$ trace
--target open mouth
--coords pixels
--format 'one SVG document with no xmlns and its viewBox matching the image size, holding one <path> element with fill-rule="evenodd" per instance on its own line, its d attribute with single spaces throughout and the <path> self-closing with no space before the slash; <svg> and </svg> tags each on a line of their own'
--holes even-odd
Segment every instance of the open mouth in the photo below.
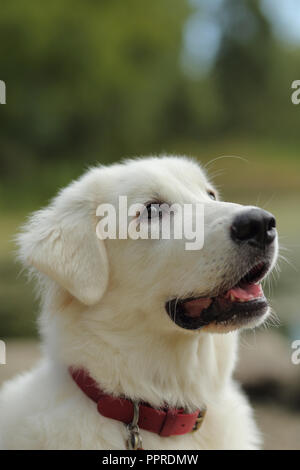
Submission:
<svg viewBox="0 0 300 470">
<path fill-rule="evenodd" d="M 202 328 L 209 325 L 223 326 L 227 329 L 233 329 L 244 326 L 260 318 L 267 312 L 268 304 L 263 292 L 260 282 L 269 270 L 269 264 L 262 262 L 256 265 L 241 278 L 233 287 L 214 297 L 191 297 L 184 299 L 175 298 L 167 302 L 165 307 L 171 319 L 179 326 L 186 329 L 194 330 Z"/>
</svg>

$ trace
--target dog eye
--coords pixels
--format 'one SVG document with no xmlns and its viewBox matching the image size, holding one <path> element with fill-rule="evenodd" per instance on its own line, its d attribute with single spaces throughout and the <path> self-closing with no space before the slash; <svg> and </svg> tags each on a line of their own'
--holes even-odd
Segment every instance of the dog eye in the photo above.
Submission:
<svg viewBox="0 0 300 470">
<path fill-rule="evenodd" d="M 216 200 L 216 195 L 212 190 L 208 190 L 207 193 L 211 199 Z"/>
<path fill-rule="evenodd" d="M 162 214 L 160 208 L 160 207 L 158 203 L 150 203 L 146 205 L 146 207 L 148 219 L 152 219 L 159 216 L 160 218 Z"/>
</svg>

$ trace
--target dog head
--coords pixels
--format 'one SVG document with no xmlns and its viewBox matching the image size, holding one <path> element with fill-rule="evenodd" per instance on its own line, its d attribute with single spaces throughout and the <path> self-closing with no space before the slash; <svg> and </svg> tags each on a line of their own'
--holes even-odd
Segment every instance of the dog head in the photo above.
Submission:
<svg viewBox="0 0 300 470">
<path fill-rule="evenodd" d="M 278 245 L 274 217 L 262 209 L 219 201 L 217 192 L 197 163 L 185 158 L 166 157 L 134 160 L 108 167 L 95 168 L 60 193 L 47 208 L 33 215 L 18 238 L 22 260 L 42 273 L 79 303 L 96 309 L 102 305 L 107 314 L 103 314 L 103 321 L 111 327 L 129 328 L 133 323 L 142 325 L 149 330 L 193 332 L 226 332 L 241 327 L 251 327 L 261 323 L 267 316 L 269 309 L 260 284 L 263 278 L 270 272 L 276 260 Z M 147 234 L 156 226 L 156 237 L 134 239 L 129 236 L 119 236 L 122 216 L 119 196 L 126 196 L 127 208 L 135 206 L 127 221 L 136 229 L 147 226 Z M 97 229 L 101 216 L 97 210 L 101 204 L 110 204 L 116 209 L 115 237 L 104 239 Z M 183 229 L 181 237 L 175 237 L 175 227 L 183 226 L 188 220 L 196 226 L 195 237 L 202 229 L 204 242 L 199 249 L 186 249 L 190 241 Z M 185 206 L 194 207 L 198 205 L 203 209 L 202 225 L 198 227 L 195 213 L 191 210 L 186 219 L 183 214 Z M 169 238 L 163 238 L 161 230 L 162 224 L 166 217 L 173 222 Z M 175 211 L 169 210 L 175 204 Z"/>
</svg>

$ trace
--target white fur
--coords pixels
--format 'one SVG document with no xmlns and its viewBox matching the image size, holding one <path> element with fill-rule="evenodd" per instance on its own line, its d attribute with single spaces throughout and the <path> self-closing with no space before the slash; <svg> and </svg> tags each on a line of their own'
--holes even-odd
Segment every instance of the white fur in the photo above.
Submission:
<svg viewBox="0 0 300 470">
<path fill-rule="evenodd" d="M 238 254 L 228 234 L 232 216 L 243 207 L 239 205 L 212 201 L 207 194 L 207 189 L 212 187 L 199 165 L 187 158 L 169 157 L 152 157 L 89 170 L 83 177 L 59 193 L 49 207 L 34 214 L 19 237 L 20 255 L 24 263 L 32 267 L 37 276 L 42 299 L 42 310 L 39 322 L 43 343 L 43 359 L 37 368 L 6 383 L 0 394 L 0 449 L 124 449 L 127 433 L 124 424 L 103 417 L 97 412 L 95 403 L 85 396 L 70 378 L 67 369 L 69 365 L 85 367 L 106 392 L 148 402 L 158 407 L 166 402 L 171 406 L 183 406 L 190 410 L 206 405 L 208 410 L 203 426 L 196 433 L 165 438 L 141 429 L 144 449 L 254 449 L 260 446 L 260 437 L 253 420 L 251 408 L 232 376 L 237 354 L 237 333 L 218 334 L 210 331 L 193 331 L 181 329 L 166 315 L 164 303 L 173 296 L 206 295 L 221 285 L 225 278 L 245 269 L 246 263 Z M 198 252 L 184 250 L 185 240 L 99 240 L 96 236 L 96 208 L 101 203 L 117 203 L 118 195 L 127 195 L 129 203 L 149 201 L 158 195 L 168 202 L 205 203 L 205 247 Z"/>
</svg>

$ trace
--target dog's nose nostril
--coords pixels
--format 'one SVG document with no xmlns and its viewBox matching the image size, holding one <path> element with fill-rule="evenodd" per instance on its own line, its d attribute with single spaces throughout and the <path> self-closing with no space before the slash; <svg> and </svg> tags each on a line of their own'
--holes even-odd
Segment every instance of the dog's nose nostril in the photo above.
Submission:
<svg viewBox="0 0 300 470">
<path fill-rule="evenodd" d="M 268 230 L 271 230 L 272 228 L 276 228 L 276 220 L 274 216 L 271 216 L 271 217 L 268 224 Z"/>
<path fill-rule="evenodd" d="M 276 236 L 276 221 L 273 215 L 268 212 L 261 209 L 253 208 L 242 212 L 235 216 L 230 231 L 232 240 L 238 243 L 244 242 L 262 249 L 273 242 Z"/>
</svg>

